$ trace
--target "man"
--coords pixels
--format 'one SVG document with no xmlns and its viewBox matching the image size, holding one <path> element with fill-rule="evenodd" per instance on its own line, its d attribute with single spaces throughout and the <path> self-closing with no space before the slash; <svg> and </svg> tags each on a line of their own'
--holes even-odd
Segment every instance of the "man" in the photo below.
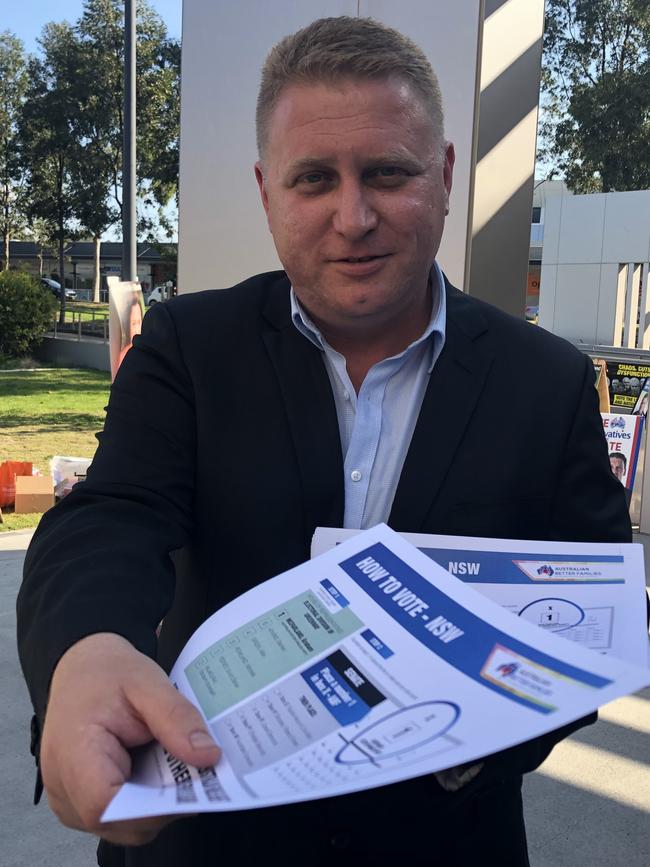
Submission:
<svg viewBox="0 0 650 867">
<path fill-rule="evenodd" d="M 623 484 L 625 479 L 627 459 L 624 453 L 620 452 L 610 452 L 609 457 L 611 470 L 615 477 Z"/>
<path fill-rule="evenodd" d="M 98 451 L 85 483 L 43 519 L 28 556 L 19 605 L 21 655 L 42 733 L 40 762 L 48 799 L 61 820 L 124 845 L 99 847 L 101 865 L 205 865 L 228 859 L 351 864 L 363 857 L 375 863 L 520 865 L 528 863 L 521 807 L 521 774 L 536 767 L 566 730 L 487 758 L 479 765 L 341 798 L 246 813 L 201 816 L 173 823 L 144 848 L 166 822 L 155 819 L 100 827 L 98 817 L 131 768 L 128 750 L 154 737 L 181 759 L 201 767 L 219 757 L 199 714 L 173 690 L 152 657 L 169 664 L 198 622 L 249 587 L 308 558 L 311 535 L 317 525 L 365 527 L 386 519 L 397 530 L 543 539 L 628 540 L 630 531 L 622 490 L 610 472 L 590 361 L 564 342 L 459 293 L 448 285 L 434 262 L 449 204 L 455 150 L 444 139 L 439 90 L 427 60 L 409 40 L 369 19 L 322 19 L 277 45 L 265 64 L 258 106 L 259 161 L 254 169 L 271 231 L 286 272 L 259 275 L 232 289 L 186 296 L 151 310 L 115 381 Z M 539 430 L 538 405 L 553 406 L 555 423 Z M 496 446 L 512 456 L 506 468 L 492 460 Z M 500 384 L 507 373 L 511 387 L 505 405 Z M 155 629 L 165 617 L 159 644 Z"/>
</svg>

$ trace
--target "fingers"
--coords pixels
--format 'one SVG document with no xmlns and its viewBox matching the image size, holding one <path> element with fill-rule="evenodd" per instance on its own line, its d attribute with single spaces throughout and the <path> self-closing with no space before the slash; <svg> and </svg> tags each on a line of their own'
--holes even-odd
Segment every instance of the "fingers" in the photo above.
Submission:
<svg viewBox="0 0 650 867">
<path fill-rule="evenodd" d="M 43 780 L 50 807 L 63 824 L 81 830 L 94 831 L 99 828 L 101 816 L 105 808 L 119 788 L 129 777 L 131 769 L 131 760 L 128 752 L 115 736 L 93 723 L 82 730 L 76 740 L 76 756 L 61 767 L 58 755 L 50 756 L 50 745 L 43 755 Z"/>
<path fill-rule="evenodd" d="M 117 739 L 98 732 L 96 742 L 91 744 L 93 761 L 72 768 L 64 783 L 52 791 L 48 790 L 48 803 L 62 823 L 70 827 L 95 834 L 115 844 L 133 846 L 143 845 L 152 841 L 165 826 L 177 818 L 172 816 L 158 817 L 112 823 L 101 823 L 101 817 L 107 805 L 130 775 L 131 769 L 130 756 Z M 85 796 L 80 804 L 76 796 L 77 792 L 84 792 Z M 99 781 L 105 781 L 107 785 L 103 785 Z"/>
<path fill-rule="evenodd" d="M 138 677 L 128 680 L 125 686 L 125 696 L 144 723 L 154 739 L 160 742 L 166 750 L 186 763 L 198 767 L 202 767 L 216 764 L 220 756 L 220 751 L 213 739 L 199 711 L 174 688 L 162 671 L 158 668 L 158 672 L 149 673 L 139 672 Z"/>
<path fill-rule="evenodd" d="M 102 825 L 100 819 L 108 803 L 131 774 L 131 758 L 128 749 L 156 739 L 170 752 L 186 763 L 201 767 L 217 763 L 220 754 L 198 710 L 173 688 L 162 669 L 119 636 L 99 633 L 82 640 L 65 653 L 54 673 L 43 733 L 40 758 L 44 784 L 50 806 L 65 825 L 97 834 L 112 842 L 128 845 L 138 845 L 150 841 L 174 817 L 164 817 Z"/>
</svg>

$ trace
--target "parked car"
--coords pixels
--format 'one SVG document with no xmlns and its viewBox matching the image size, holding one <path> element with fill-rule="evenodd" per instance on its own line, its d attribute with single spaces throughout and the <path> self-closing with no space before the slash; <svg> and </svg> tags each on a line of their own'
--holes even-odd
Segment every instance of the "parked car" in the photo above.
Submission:
<svg viewBox="0 0 650 867">
<path fill-rule="evenodd" d="M 61 298 L 61 284 L 53 279 L 41 277 L 41 283 L 43 287 L 51 291 L 57 299 Z M 70 288 L 65 288 L 65 294 L 66 300 L 76 300 L 77 294 L 75 290 Z"/>
<path fill-rule="evenodd" d="M 164 285 L 159 285 L 150 290 L 144 297 L 145 305 L 150 306 L 156 303 L 168 300 L 169 296 L 169 289 Z"/>
</svg>

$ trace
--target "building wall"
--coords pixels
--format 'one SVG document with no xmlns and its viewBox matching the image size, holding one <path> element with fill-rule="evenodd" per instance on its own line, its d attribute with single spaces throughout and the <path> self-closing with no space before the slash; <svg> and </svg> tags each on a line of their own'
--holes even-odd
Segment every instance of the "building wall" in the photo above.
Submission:
<svg viewBox="0 0 650 867">
<path fill-rule="evenodd" d="M 543 0 L 484 0 L 481 11 L 483 23 L 476 135 L 476 156 L 471 223 L 467 250 L 465 291 L 520 317 L 528 300 L 527 284 L 529 229 L 532 204 L 544 8 Z"/>
<path fill-rule="evenodd" d="M 539 323 L 547 329 L 576 343 L 613 345 L 650 349 L 650 299 L 647 292 L 650 255 L 650 191 L 627 192 L 571 196 L 564 195 L 547 197 L 545 204 Z"/>
<path fill-rule="evenodd" d="M 270 5 L 266 0 L 245 0 L 239 3 L 214 3 L 203 0 L 185 0 L 183 12 L 183 35 L 179 234 L 179 291 L 191 291 L 231 285 L 254 273 L 281 268 L 265 220 L 253 171 L 256 154 L 254 115 L 261 66 L 272 45 L 284 36 L 322 16 L 374 16 L 410 36 L 426 51 L 439 76 L 446 112 L 446 135 L 456 144 L 457 164 L 451 211 L 440 256 L 452 280 L 462 286 L 469 211 L 480 0 L 463 0 L 458 4 L 449 4 L 443 16 L 430 0 L 406 0 L 400 4 L 383 0 L 278 0 Z"/>
<path fill-rule="evenodd" d="M 528 241 L 543 14 L 543 0 L 328 0 L 242 0 L 238 3 L 214 3 L 210 0 L 184 0 L 183 21 L 179 233 L 179 291 L 184 292 L 231 285 L 254 273 L 280 267 L 262 210 L 253 171 L 256 155 L 254 117 L 260 70 L 269 49 L 281 37 L 322 16 L 371 16 L 399 29 L 424 49 L 439 77 L 446 114 L 446 137 L 455 143 L 456 161 L 450 213 L 438 259 L 453 284 L 522 316 L 525 300 Z"/>
</svg>

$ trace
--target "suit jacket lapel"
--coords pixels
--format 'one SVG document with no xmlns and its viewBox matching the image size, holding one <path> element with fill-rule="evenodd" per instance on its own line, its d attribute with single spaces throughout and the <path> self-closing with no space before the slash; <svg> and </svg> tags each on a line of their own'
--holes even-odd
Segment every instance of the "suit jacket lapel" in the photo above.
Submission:
<svg viewBox="0 0 650 867">
<path fill-rule="evenodd" d="M 481 313 L 464 294 L 447 284 L 447 317 L 445 346 L 431 374 L 418 420 L 404 464 L 388 523 L 397 530 L 415 532 L 420 530 L 436 498 L 474 412 L 492 362 L 492 355 L 481 347 L 479 338 L 488 328 Z"/>
<path fill-rule="evenodd" d="M 344 508 L 343 465 L 336 409 L 328 375 L 319 350 L 297 331 L 290 318 L 289 282 L 285 279 L 273 286 L 264 314 L 266 322 L 263 338 L 276 373 L 293 442 L 302 485 L 306 531 L 311 534 L 316 526 L 342 526 Z"/>
</svg>

